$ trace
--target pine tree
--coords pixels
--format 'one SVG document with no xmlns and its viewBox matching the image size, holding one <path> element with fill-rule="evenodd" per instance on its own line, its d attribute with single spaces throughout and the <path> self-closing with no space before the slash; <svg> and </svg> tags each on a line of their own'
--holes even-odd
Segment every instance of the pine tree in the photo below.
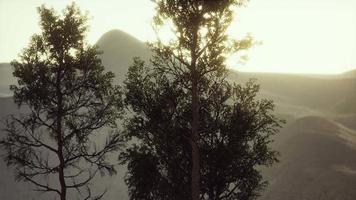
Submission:
<svg viewBox="0 0 356 200">
<path fill-rule="evenodd" d="M 158 27 L 166 22 L 173 26 L 175 37 L 168 45 L 159 41 L 151 46 L 155 55 L 148 65 L 136 58 L 129 70 L 126 82 L 126 103 L 133 116 L 129 118 L 126 127 L 128 137 L 133 139 L 136 143 L 120 156 L 120 160 L 128 165 L 127 181 L 131 199 L 177 199 L 206 200 L 254 199 L 265 184 L 256 166 L 270 165 L 276 161 L 277 152 L 270 149 L 271 136 L 277 132 L 282 122 L 272 114 L 274 106 L 272 101 L 256 98 L 260 86 L 251 81 L 244 85 L 234 85 L 226 81 L 227 72 L 225 64 L 226 55 L 248 49 L 254 42 L 250 36 L 240 40 L 230 39 L 226 32 L 233 19 L 233 8 L 243 5 L 244 1 L 233 0 L 210 1 L 206 0 L 156 0 L 156 12 L 155 23 Z"/>
<path fill-rule="evenodd" d="M 126 177 L 131 199 L 178 199 L 176 200 L 191 199 L 191 147 L 189 141 L 191 130 L 191 95 L 179 78 L 167 73 L 162 73 L 161 67 L 148 65 L 136 58 L 134 64 L 130 67 L 126 82 L 126 102 L 133 115 L 126 124 L 126 134 L 132 139 L 133 143 L 120 157 L 121 161 L 128 165 L 128 172 Z M 226 81 L 224 77 L 215 76 L 200 82 L 205 89 L 200 94 L 200 138 L 198 142 L 200 150 L 201 166 L 200 198 L 209 200 L 254 199 L 266 183 L 256 167 L 264 165 L 268 166 L 274 163 L 278 154 L 269 147 L 271 136 L 278 132 L 281 122 L 272 113 L 274 106 L 273 102 L 269 100 L 256 98 L 260 87 L 251 80 L 244 85 L 232 85 Z"/>
<path fill-rule="evenodd" d="M 122 100 L 120 88 L 112 84 L 114 76 L 112 72 L 105 72 L 98 56 L 100 52 L 96 48 L 85 43 L 85 35 L 88 28 L 86 24 L 87 16 L 82 14 L 74 3 L 64 9 L 62 15 L 57 14 L 54 9 L 49 9 L 44 6 L 38 8 L 42 32 L 33 36 L 29 45 L 20 55 L 20 61 L 12 61 L 13 73 L 19 83 L 10 87 L 14 94 L 14 101 L 28 111 L 20 116 L 13 115 L 6 120 L 5 128 L 6 136 L 0 140 L 0 144 L 7 152 L 5 159 L 7 165 L 14 168 L 17 180 L 32 183 L 38 191 L 55 194 L 62 200 L 69 199 L 68 195 L 77 192 L 76 196 L 86 199 L 100 199 L 104 194 L 95 194 L 91 192 L 89 184 L 98 172 L 112 174 L 116 172 L 113 164 L 109 162 L 107 155 L 118 150 L 122 141 L 116 123 L 122 112 Z"/>
</svg>

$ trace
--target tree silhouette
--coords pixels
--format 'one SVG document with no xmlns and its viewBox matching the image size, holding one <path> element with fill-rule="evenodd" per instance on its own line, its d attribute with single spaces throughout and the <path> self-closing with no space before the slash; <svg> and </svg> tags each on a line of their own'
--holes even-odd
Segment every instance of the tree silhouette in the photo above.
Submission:
<svg viewBox="0 0 356 200">
<path fill-rule="evenodd" d="M 107 160 L 107 155 L 117 150 L 122 140 L 117 130 L 116 120 L 121 116 L 121 92 L 119 87 L 112 84 L 114 73 L 104 71 L 97 48 L 87 45 L 84 41 L 87 28 L 86 23 L 87 19 L 74 3 L 63 10 L 62 16 L 44 6 L 39 7 L 41 33 L 33 36 L 29 45 L 20 55 L 20 61 L 12 61 L 13 74 L 18 80 L 18 85 L 12 85 L 11 89 L 14 93 L 14 101 L 20 106 L 27 108 L 28 112 L 20 116 L 13 115 L 8 118 L 5 125 L 6 137 L 1 139 L 0 144 L 7 152 L 5 159 L 8 166 L 14 167 L 17 180 L 31 183 L 36 186 L 37 191 L 54 193 L 58 195 L 61 200 L 65 200 L 71 191 L 76 192 L 84 199 L 100 199 L 104 193 L 97 195 L 91 192 L 89 184 L 98 172 L 112 174 L 116 172 L 113 165 Z"/>
<path fill-rule="evenodd" d="M 240 41 L 229 38 L 226 32 L 233 18 L 233 9 L 238 6 L 242 6 L 245 1 L 231 0 L 212 1 L 180 0 L 155 0 L 156 8 L 155 25 L 172 24 L 175 36 L 167 45 L 160 41 L 150 46 L 155 54 L 149 66 L 136 58 L 134 64 L 130 67 L 126 82 L 126 102 L 133 115 L 126 125 L 128 136 L 138 142 L 121 155 L 122 162 L 128 164 L 127 181 L 131 199 L 254 199 L 265 183 L 256 167 L 260 165 L 269 165 L 276 161 L 277 153 L 269 148 L 270 136 L 277 132 L 281 122 L 272 113 L 274 105 L 270 100 L 258 100 L 256 96 L 259 89 L 258 85 L 250 81 L 245 86 L 229 84 L 226 80 L 227 72 L 224 62 L 227 55 L 248 49 L 253 43 L 252 37 L 248 36 Z"/>
<path fill-rule="evenodd" d="M 134 64 L 130 67 L 126 83 L 126 102 L 133 114 L 126 124 L 126 134 L 135 141 L 120 157 L 121 161 L 128 164 L 128 173 L 126 177 L 131 199 L 191 199 L 190 179 L 191 175 L 191 147 L 188 141 L 191 129 L 191 95 L 179 78 L 161 72 L 159 67 L 148 66 L 136 58 Z M 271 136 L 277 132 L 281 122 L 272 113 L 274 106 L 272 101 L 264 99 L 256 99 L 259 88 L 252 80 L 243 85 L 231 85 L 222 77 L 212 77 L 201 83 L 205 90 L 200 93 L 200 138 L 198 142 L 200 150 L 201 164 L 200 172 L 201 176 L 200 191 L 200 199 L 252 199 L 258 196 L 258 193 L 265 183 L 256 167 L 262 165 L 272 165 L 276 160 L 277 152 L 270 149 Z"/>
</svg>

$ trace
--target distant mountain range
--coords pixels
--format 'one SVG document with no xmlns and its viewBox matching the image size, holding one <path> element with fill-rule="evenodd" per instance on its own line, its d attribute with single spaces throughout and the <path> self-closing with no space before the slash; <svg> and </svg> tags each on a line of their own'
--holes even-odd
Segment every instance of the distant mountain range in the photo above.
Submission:
<svg viewBox="0 0 356 200">
<path fill-rule="evenodd" d="M 228 78 L 232 82 L 242 83 L 254 77 L 261 86 L 261 92 L 259 98 L 266 98 L 273 99 L 276 104 L 276 114 L 287 120 L 287 124 L 275 138 L 274 147 L 281 152 L 281 162 L 273 167 L 261 170 L 270 183 L 260 199 L 265 200 L 342 200 L 355 200 L 356 194 L 356 70 L 338 75 L 326 76 L 320 75 L 316 76 L 269 73 L 244 73 L 231 70 Z M 106 69 L 115 73 L 117 83 L 122 82 L 133 57 L 137 56 L 147 61 L 150 57 L 151 53 L 145 44 L 128 34 L 118 30 L 113 30 L 106 33 L 96 43 L 103 52 L 101 56 L 103 64 Z M 23 199 L 42 199 L 25 189 L 30 187 L 14 183 L 11 171 L 5 169 L 4 163 L 0 160 L 0 199 L 12 200 Z M 3 62 L 0 66 L 0 98 L 0 118 L 14 112 L 20 112 L 12 102 L 12 99 L 9 95 L 8 85 L 16 82 L 12 75 L 10 65 Z M 127 189 L 123 181 L 125 168 L 123 166 L 117 176 L 100 181 L 100 185 L 110 187 L 106 199 L 110 200 L 119 199 L 127 200 Z M 15 188 L 21 187 L 20 192 L 13 192 Z"/>
<path fill-rule="evenodd" d="M 320 110 L 334 112 L 356 112 L 356 107 L 349 105 L 353 103 L 350 99 L 353 99 L 353 94 L 356 94 L 356 69 L 339 75 L 299 75 L 271 73 L 253 73 L 239 72 L 231 70 L 229 79 L 234 82 L 244 82 L 251 78 L 255 78 L 261 85 L 262 91 L 261 93 L 263 97 L 271 98 L 280 104 L 282 110 L 286 103 L 295 106 L 298 110 L 301 106 L 305 106 L 314 110 Z M 148 61 L 151 55 L 150 51 L 146 45 L 132 36 L 120 30 L 113 30 L 106 33 L 100 38 L 96 44 L 103 53 L 101 57 L 103 64 L 108 71 L 113 71 L 116 75 L 116 79 L 119 84 L 125 77 L 128 68 L 132 63 L 133 57 L 140 57 L 144 60 Z M 0 63 L 0 96 L 9 96 L 9 92 L 8 85 L 16 83 L 12 75 L 11 66 L 7 63 Z"/>
</svg>

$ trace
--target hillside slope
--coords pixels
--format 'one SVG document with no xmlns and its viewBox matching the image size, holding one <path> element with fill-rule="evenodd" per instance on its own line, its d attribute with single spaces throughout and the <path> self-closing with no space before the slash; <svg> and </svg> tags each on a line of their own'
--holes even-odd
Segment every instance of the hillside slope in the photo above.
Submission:
<svg viewBox="0 0 356 200">
<path fill-rule="evenodd" d="M 341 76 L 345 78 L 356 78 L 356 69 L 354 70 L 348 71 L 342 74 Z"/>
<path fill-rule="evenodd" d="M 347 200 L 354 200 L 356 196 L 356 130 L 348 128 L 334 121 L 321 117 L 305 117 L 297 120 L 286 127 L 276 139 L 276 149 L 281 152 L 281 162 L 273 167 L 263 171 L 270 183 L 267 189 L 262 196 L 261 200 L 301 200 L 334 200 L 338 199 Z"/>
<path fill-rule="evenodd" d="M 6 97 L 10 95 L 9 85 L 14 84 L 15 84 L 15 78 L 13 78 L 12 73 L 12 69 L 10 64 L 8 63 L 0 63 L 0 97 Z"/>
<path fill-rule="evenodd" d="M 320 76 L 316 77 L 304 75 L 283 74 L 271 73 L 238 73 L 232 70 L 229 77 L 230 81 L 244 82 L 251 78 L 255 78 L 261 86 L 263 96 L 273 99 L 277 104 L 281 103 L 298 106 L 303 106 L 315 110 L 326 112 L 334 112 L 345 113 L 351 111 L 356 113 L 356 109 L 349 109 L 354 107 L 354 100 L 356 97 L 356 78 L 346 78 L 336 75 L 332 78 Z"/>
</svg>

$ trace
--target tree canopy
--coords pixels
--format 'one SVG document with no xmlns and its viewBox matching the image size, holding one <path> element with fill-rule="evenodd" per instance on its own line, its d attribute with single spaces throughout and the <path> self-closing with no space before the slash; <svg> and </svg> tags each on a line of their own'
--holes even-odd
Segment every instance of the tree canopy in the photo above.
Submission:
<svg viewBox="0 0 356 200">
<path fill-rule="evenodd" d="M 28 46 L 20 55 L 20 59 L 11 63 L 14 70 L 13 74 L 18 80 L 17 85 L 12 85 L 11 89 L 14 93 L 14 101 L 20 106 L 27 107 L 29 111 L 19 116 L 13 115 L 8 118 L 5 125 L 6 137 L 1 139 L 0 144 L 7 152 L 5 159 L 8 165 L 14 167 L 17 180 L 33 183 L 37 191 L 56 194 L 63 200 L 67 199 L 70 193 L 83 199 L 100 199 L 103 194 L 93 194 L 88 185 L 98 172 L 112 174 L 116 172 L 113 164 L 109 162 L 107 155 L 118 150 L 122 141 L 117 126 L 117 119 L 121 116 L 122 110 L 121 92 L 119 87 L 112 84 L 114 76 L 112 72 L 105 72 L 99 57 L 99 52 L 96 47 L 86 44 L 85 37 L 88 28 L 86 15 L 81 14 L 79 9 L 74 3 L 65 9 L 61 15 L 54 10 L 42 6 L 38 8 L 40 19 L 41 33 L 33 36 Z"/>
<path fill-rule="evenodd" d="M 151 45 L 154 56 L 149 64 L 136 59 L 130 68 L 125 85 L 126 103 L 132 115 L 126 124 L 127 136 L 137 142 L 121 155 L 121 160 L 128 165 L 127 181 L 131 199 L 217 199 L 254 199 L 265 183 L 256 167 L 263 165 L 270 165 L 276 161 L 277 153 L 270 148 L 271 136 L 277 132 L 282 122 L 273 115 L 273 101 L 256 98 L 260 86 L 251 81 L 244 85 L 231 84 L 226 79 L 228 72 L 225 64 L 226 56 L 246 50 L 254 44 L 252 37 L 248 36 L 239 40 L 229 37 L 227 31 L 233 19 L 235 8 L 244 5 L 246 1 L 232 0 L 213 1 L 179 0 L 155 0 L 156 7 L 155 28 L 159 29 L 161 25 L 170 25 L 175 37 L 168 43 L 164 43 L 159 40 Z"/>
</svg>

